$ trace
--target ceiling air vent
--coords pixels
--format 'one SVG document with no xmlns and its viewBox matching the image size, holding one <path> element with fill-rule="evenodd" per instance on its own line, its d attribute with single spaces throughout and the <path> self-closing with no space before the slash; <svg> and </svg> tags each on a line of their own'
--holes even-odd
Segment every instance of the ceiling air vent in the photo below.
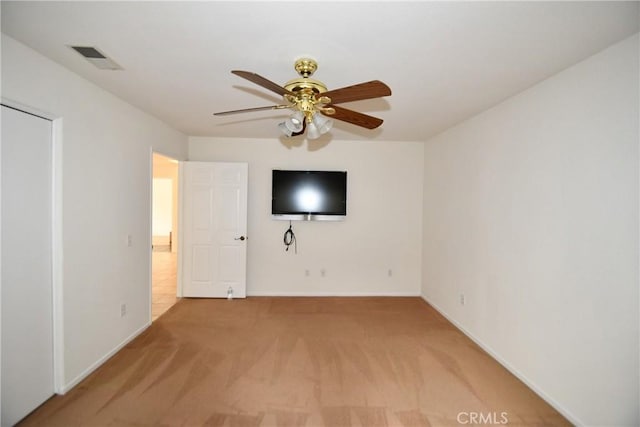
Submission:
<svg viewBox="0 0 640 427">
<path fill-rule="evenodd" d="M 85 46 L 68 46 L 70 47 L 98 68 L 105 70 L 120 70 L 123 68 L 116 63 L 116 62 L 109 58 L 97 49 L 95 47 Z"/>
</svg>

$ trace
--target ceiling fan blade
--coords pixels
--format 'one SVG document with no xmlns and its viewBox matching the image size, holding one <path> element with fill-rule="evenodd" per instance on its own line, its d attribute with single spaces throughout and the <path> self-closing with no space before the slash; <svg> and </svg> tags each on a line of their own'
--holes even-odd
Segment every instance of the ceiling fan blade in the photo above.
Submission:
<svg viewBox="0 0 640 427">
<path fill-rule="evenodd" d="M 341 107 L 336 106 L 332 104 L 333 105 L 328 106 L 335 110 L 335 114 L 326 114 L 326 116 L 335 119 L 343 121 L 350 123 L 369 129 L 374 129 L 380 126 L 383 122 L 383 120 L 378 118 L 361 113 Z"/>
<path fill-rule="evenodd" d="M 244 109 L 227 111 L 214 113 L 212 115 L 221 116 L 234 114 L 241 113 L 258 111 L 269 110 L 273 110 L 289 108 L 291 107 L 288 105 L 277 105 L 273 106 L 257 107 Z"/>
<path fill-rule="evenodd" d="M 335 104 L 387 96 L 391 95 L 391 89 L 384 83 L 378 80 L 366 82 L 321 93 L 321 96 L 328 96 L 331 100 L 331 104 Z"/>
<path fill-rule="evenodd" d="M 246 71 L 233 70 L 232 73 L 236 75 L 246 79 L 256 84 L 272 91 L 282 96 L 286 94 L 293 95 L 293 93 L 273 82 L 255 73 Z"/>
</svg>

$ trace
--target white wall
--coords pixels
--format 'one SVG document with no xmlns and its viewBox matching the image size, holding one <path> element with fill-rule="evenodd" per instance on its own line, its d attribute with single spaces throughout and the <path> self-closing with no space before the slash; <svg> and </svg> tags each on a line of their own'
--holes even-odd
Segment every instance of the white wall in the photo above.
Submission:
<svg viewBox="0 0 640 427">
<path fill-rule="evenodd" d="M 64 389 L 73 384 L 129 338 L 147 326 L 150 320 L 151 164 L 151 147 L 176 158 L 185 159 L 187 146 L 185 136 L 74 74 L 3 34 L 2 39 L 2 97 L 62 118 L 62 178 L 63 254 L 62 277 L 64 313 Z M 128 314 L 120 318 L 120 306 L 126 302 Z M 132 236 L 132 247 L 127 247 L 127 234 Z"/>
<path fill-rule="evenodd" d="M 421 275 L 422 167 L 423 143 L 333 141 L 320 149 L 312 143 L 310 150 L 306 143 L 298 147 L 286 146 L 275 138 L 278 132 L 275 122 L 272 127 L 266 126 L 265 131 L 274 135 L 272 140 L 229 140 L 195 137 L 189 139 L 189 160 L 245 162 L 249 163 L 247 295 L 419 295 Z M 313 222 L 293 221 L 293 228 L 297 239 L 298 253 L 286 252 L 282 237 L 290 223 L 271 219 L 271 171 L 276 168 L 310 170 L 346 170 L 348 174 L 347 219 L 341 222 Z M 320 276 L 324 268 L 326 277 Z"/>
<path fill-rule="evenodd" d="M 639 425 L 639 342 L 638 203 L 639 199 L 638 150 L 639 130 L 638 39 L 637 35 L 590 58 L 428 141 L 425 146 L 424 195 L 423 296 L 577 423 L 587 425 Z M 465 305 L 459 303 L 460 293 L 465 293 Z"/>
</svg>

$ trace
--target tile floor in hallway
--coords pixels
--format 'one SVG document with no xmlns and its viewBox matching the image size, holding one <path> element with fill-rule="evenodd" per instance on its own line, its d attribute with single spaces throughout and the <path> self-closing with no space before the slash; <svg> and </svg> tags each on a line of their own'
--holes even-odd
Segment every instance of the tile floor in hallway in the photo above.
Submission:
<svg viewBox="0 0 640 427">
<path fill-rule="evenodd" d="M 177 253 L 153 249 L 152 254 L 152 321 L 154 321 L 178 301 L 176 296 L 177 274 Z"/>
</svg>

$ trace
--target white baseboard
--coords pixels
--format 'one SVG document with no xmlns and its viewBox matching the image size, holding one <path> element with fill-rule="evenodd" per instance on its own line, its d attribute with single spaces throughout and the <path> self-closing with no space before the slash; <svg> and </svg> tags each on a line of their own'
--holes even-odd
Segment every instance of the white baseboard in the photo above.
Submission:
<svg viewBox="0 0 640 427">
<path fill-rule="evenodd" d="M 63 386 L 59 394 L 63 395 L 74 387 L 114 355 L 126 345 L 147 329 L 151 325 L 151 321 L 144 325 L 144 326 L 137 330 L 122 342 L 109 352 L 99 359 L 89 367 L 70 382 Z"/>
<path fill-rule="evenodd" d="M 463 327 L 443 310 L 435 304 L 431 302 L 421 294 L 422 299 L 437 311 L 458 329 L 516 377 L 524 383 L 551 406 L 559 412 L 573 424 L 579 426 L 586 425 L 556 401 L 550 397 L 532 381 L 511 365 L 489 346 L 484 343 Z"/>
<path fill-rule="evenodd" d="M 247 292 L 247 297 L 421 297 L 420 293 L 406 292 L 383 292 L 379 293 L 363 292 L 291 292 L 286 291 L 282 292 Z"/>
</svg>

